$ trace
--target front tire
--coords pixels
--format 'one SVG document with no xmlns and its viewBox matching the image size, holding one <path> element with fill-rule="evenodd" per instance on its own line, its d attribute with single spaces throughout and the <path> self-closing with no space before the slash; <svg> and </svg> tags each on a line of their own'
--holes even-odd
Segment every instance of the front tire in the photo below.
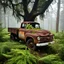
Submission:
<svg viewBox="0 0 64 64">
<path fill-rule="evenodd" d="M 28 45 L 26 46 L 32 50 L 36 50 L 36 45 L 34 43 L 33 39 L 28 39 L 26 44 Z"/>
</svg>

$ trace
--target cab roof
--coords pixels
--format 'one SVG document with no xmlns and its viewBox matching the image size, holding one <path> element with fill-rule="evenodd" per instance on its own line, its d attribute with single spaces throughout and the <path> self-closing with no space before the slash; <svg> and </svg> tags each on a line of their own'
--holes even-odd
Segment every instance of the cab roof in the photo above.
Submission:
<svg viewBox="0 0 64 64">
<path fill-rule="evenodd" d="M 28 24 L 31 23 L 38 23 L 38 22 L 26 21 L 21 23 L 24 23 Z"/>
</svg>

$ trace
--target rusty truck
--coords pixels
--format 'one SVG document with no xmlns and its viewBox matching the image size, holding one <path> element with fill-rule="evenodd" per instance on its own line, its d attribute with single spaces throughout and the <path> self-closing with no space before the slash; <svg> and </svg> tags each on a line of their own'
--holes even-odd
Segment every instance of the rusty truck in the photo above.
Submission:
<svg viewBox="0 0 64 64">
<path fill-rule="evenodd" d="M 22 22 L 20 28 L 8 28 L 8 30 L 10 33 L 10 38 L 14 40 L 20 40 L 20 39 L 25 41 L 26 44 L 28 48 L 30 48 L 34 50 L 37 48 L 35 47 L 46 46 L 55 42 L 53 40 L 53 35 L 50 31 L 42 29 L 40 29 L 40 24 L 36 22 L 31 22 L 25 21 L 27 22 Z M 29 23 L 33 28 L 34 29 L 29 28 L 31 29 L 27 29 L 26 27 Z M 38 28 L 38 29 L 37 30 L 37 28 Z"/>
</svg>

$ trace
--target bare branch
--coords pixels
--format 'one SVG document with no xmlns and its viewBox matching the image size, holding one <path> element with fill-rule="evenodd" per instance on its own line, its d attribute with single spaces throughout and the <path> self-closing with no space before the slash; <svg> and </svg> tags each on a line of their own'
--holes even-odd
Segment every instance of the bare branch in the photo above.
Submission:
<svg viewBox="0 0 64 64">
<path fill-rule="evenodd" d="M 39 0 L 35 0 L 31 13 L 35 12 L 37 9 L 38 4 Z"/>
<path fill-rule="evenodd" d="M 45 2 L 42 8 L 43 8 L 42 11 L 38 12 L 39 13 L 34 14 L 34 18 L 35 17 L 41 14 L 45 14 L 44 13 L 49 6 L 53 0 L 49 0 Z"/>
<path fill-rule="evenodd" d="M 17 12 L 18 15 L 23 17 L 24 19 L 24 15 L 20 14 L 22 13 Z"/>
<path fill-rule="evenodd" d="M 28 5 L 31 1 L 32 0 L 29 0 L 28 3 Z"/>
<path fill-rule="evenodd" d="M 27 0 L 22 0 L 24 12 L 26 16 L 27 15 L 29 14 L 28 10 L 27 6 L 28 8 L 28 4 Z"/>
<path fill-rule="evenodd" d="M 22 4 L 22 2 L 20 2 L 16 4 L 12 4 L 15 6 L 20 5 L 18 4 Z"/>
</svg>

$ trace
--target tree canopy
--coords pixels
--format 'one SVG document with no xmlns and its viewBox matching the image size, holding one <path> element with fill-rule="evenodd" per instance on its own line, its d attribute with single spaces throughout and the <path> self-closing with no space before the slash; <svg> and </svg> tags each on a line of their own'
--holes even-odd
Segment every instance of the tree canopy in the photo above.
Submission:
<svg viewBox="0 0 64 64">
<path fill-rule="evenodd" d="M 13 15 L 19 17 L 21 17 L 21 15 L 24 19 L 24 21 L 34 21 L 35 18 L 39 15 L 44 14 L 45 11 L 49 6 L 53 0 L 0 0 L 0 4 L 4 7 L 4 12 L 7 6 L 8 7 L 12 9 L 13 11 Z"/>
</svg>

